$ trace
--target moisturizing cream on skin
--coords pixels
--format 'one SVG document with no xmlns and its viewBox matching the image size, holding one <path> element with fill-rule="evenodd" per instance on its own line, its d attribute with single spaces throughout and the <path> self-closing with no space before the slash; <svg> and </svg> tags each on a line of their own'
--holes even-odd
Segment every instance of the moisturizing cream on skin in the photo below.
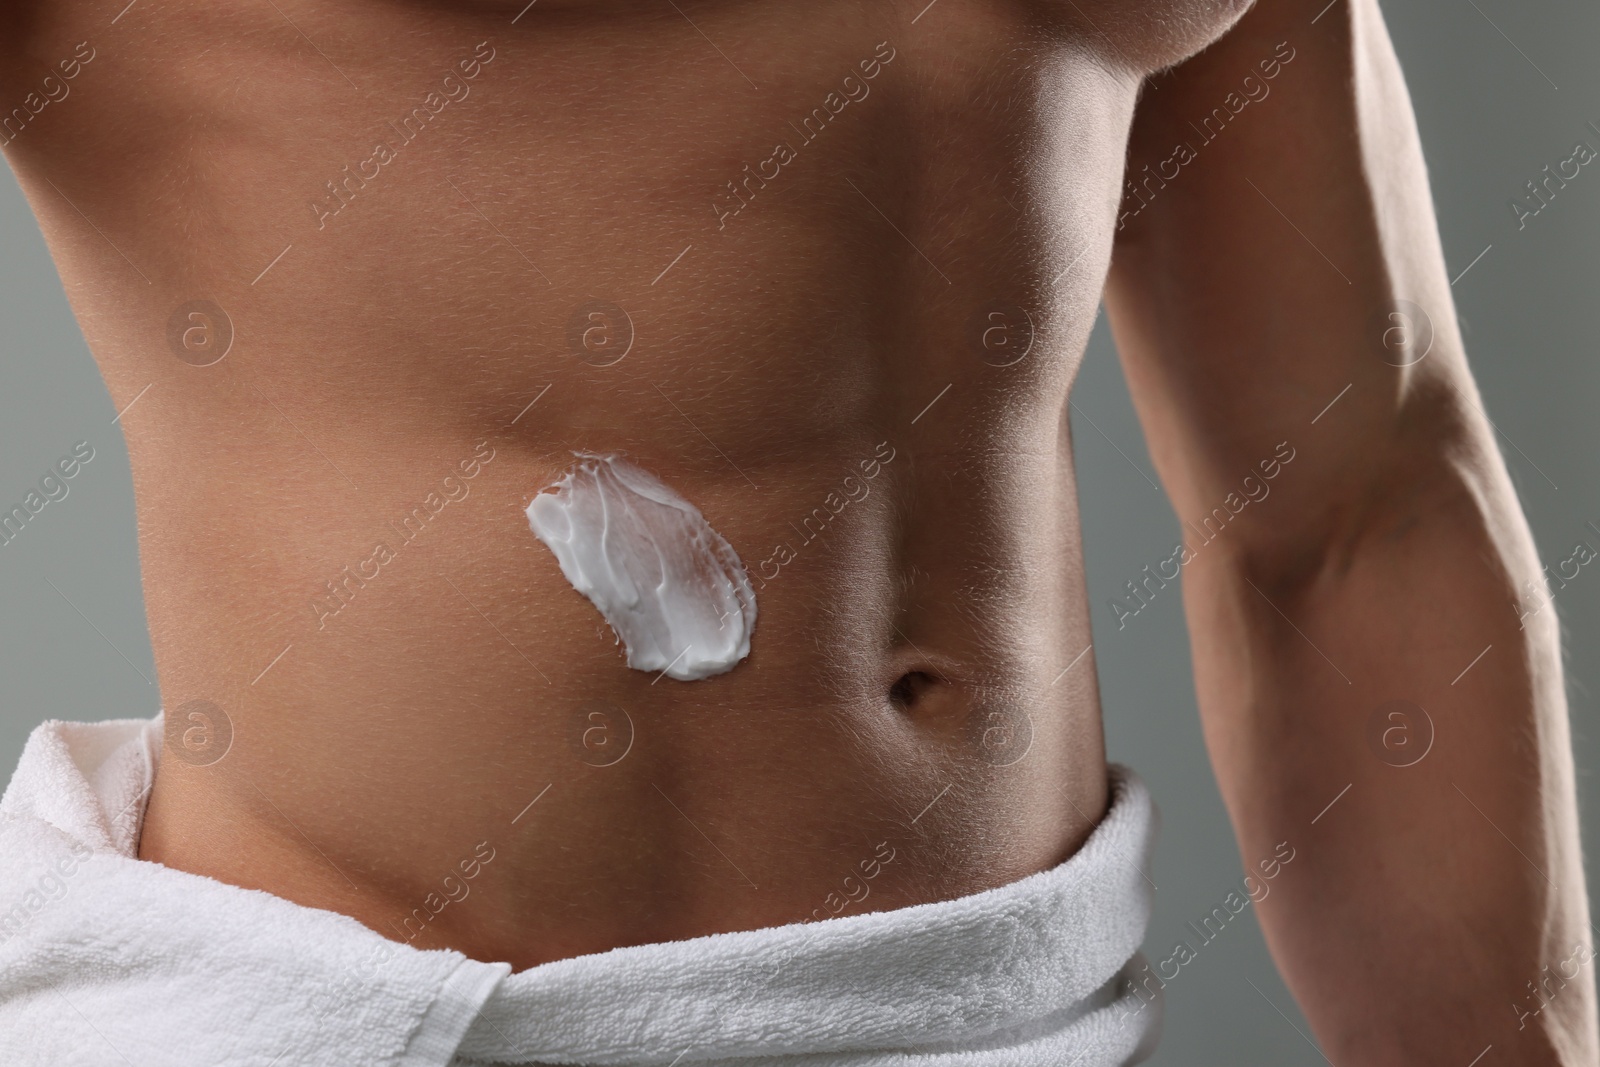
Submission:
<svg viewBox="0 0 1600 1067">
<path fill-rule="evenodd" d="M 533 534 L 553 552 L 566 579 L 598 608 L 625 647 L 628 666 L 686 681 L 702 679 L 729 671 L 748 655 L 757 610 L 754 591 L 739 556 L 696 508 L 655 477 L 617 455 L 578 452 L 576 465 L 535 497 L 525 511 Z"/>
</svg>

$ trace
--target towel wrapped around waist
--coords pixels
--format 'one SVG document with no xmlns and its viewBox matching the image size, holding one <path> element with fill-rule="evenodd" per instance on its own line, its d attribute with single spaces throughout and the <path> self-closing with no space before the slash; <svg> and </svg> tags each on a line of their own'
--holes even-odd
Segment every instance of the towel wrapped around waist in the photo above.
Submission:
<svg viewBox="0 0 1600 1067">
<path fill-rule="evenodd" d="M 48 723 L 35 730 L 0 809 L 0 1062 L 51 1067 L 157 1061 L 182 1067 L 469 1067 L 482 1064 L 644 1067 L 1106 1067 L 1137 1062 L 1152 1052 L 1161 1004 L 1132 981 L 1152 903 L 1144 872 L 1155 831 L 1155 810 L 1143 785 L 1125 768 L 1112 766 L 1110 809 L 1080 851 L 1059 866 L 992 890 L 928 905 L 616 950 L 546 964 L 518 973 L 447 951 L 422 951 L 384 938 L 352 919 L 136 859 L 138 826 L 162 737 L 158 718 L 92 724 Z"/>
</svg>

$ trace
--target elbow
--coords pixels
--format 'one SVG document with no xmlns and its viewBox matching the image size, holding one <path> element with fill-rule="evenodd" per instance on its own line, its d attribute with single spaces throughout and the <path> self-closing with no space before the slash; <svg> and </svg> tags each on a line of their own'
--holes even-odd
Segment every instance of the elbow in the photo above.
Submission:
<svg viewBox="0 0 1600 1067">
<path fill-rule="evenodd" d="M 1387 557 L 1421 566 L 1431 557 L 1460 559 L 1463 553 L 1484 562 L 1513 591 L 1538 574 L 1532 540 L 1486 419 L 1468 392 L 1437 378 L 1413 383 L 1384 410 L 1361 405 L 1344 432 L 1309 436 L 1294 447 L 1294 458 L 1274 482 L 1271 495 L 1240 509 L 1227 535 L 1209 540 L 1202 555 L 1252 582 L 1276 602 L 1292 601 L 1342 580 L 1366 561 Z M 1186 537 L 1211 536 L 1220 514 L 1214 510 L 1198 522 L 1186 523 Z"/>
</svg>

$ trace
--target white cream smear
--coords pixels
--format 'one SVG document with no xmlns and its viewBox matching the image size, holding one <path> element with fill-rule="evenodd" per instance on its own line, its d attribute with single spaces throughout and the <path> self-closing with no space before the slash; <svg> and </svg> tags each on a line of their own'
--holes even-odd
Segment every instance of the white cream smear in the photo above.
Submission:
<svg viewBox="0 0 1600 1067">
<path fill-rule="evenodd" d="M 554 553 L 565 578 L 597 607 L 625 647 L 628 667 L 686 681 L 702 679 L 729 671 L 748 655 L 756 614 L 755 593 L 738 554 L 697 509 L 654 476 L 617 455 L 577 452 L 578 461 L 564 476 L 534 497 L 526 511 L 532 533 Z"/>
</svg>

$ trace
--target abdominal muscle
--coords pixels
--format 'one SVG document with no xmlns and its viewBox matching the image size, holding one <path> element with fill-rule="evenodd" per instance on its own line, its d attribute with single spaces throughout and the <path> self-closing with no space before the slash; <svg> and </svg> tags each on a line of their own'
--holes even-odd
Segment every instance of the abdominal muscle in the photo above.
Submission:
<svg viewBox="0 0 1600 1067">
<path fill-rule="evenodd" d="M 1064 405 L 1098 300 L 1136 77 L 1108 72 L 1065 32 L 1024 21 L 1014 8 L 949 0 L 916 25 L 893 5 L 694 6 L 598 15 L 552 1 L 527 13 L 362 6 L 297 19 L 327 62 L 274 19 L 204 9 L 187 28 L 133 21 L 105 43 L 58 114 L 7 149 L 37 210 L 118 409 L 151 386 L 123 420 L 136 480 L 142 571 L 169 735 L 139 849 L 144 858 L 352 915 L 390 938 L 523 966 L 613 947 L 942 900 L 1016 879 L 1068 858 L 1105 811 L 1105 774 Z M 759 606 L 748 656 L 729 672 L 691 682 L 629 668 L 610 628 L 529 529 L 525 509 L 582 451 L 622 455 L 693 505 L 743 560 Z M 219 50 L 157 71 L 138 36 L 185 32 Z M 434 90 L 447 100 L 409 141 L 395 123 Z M 98 184 L 83 145 L 129 162 L 121 185 Z M 216 308 L 231 322 L 231 350 L 209 367 L 194 350 L 223 337 Z"/>
</svg>

